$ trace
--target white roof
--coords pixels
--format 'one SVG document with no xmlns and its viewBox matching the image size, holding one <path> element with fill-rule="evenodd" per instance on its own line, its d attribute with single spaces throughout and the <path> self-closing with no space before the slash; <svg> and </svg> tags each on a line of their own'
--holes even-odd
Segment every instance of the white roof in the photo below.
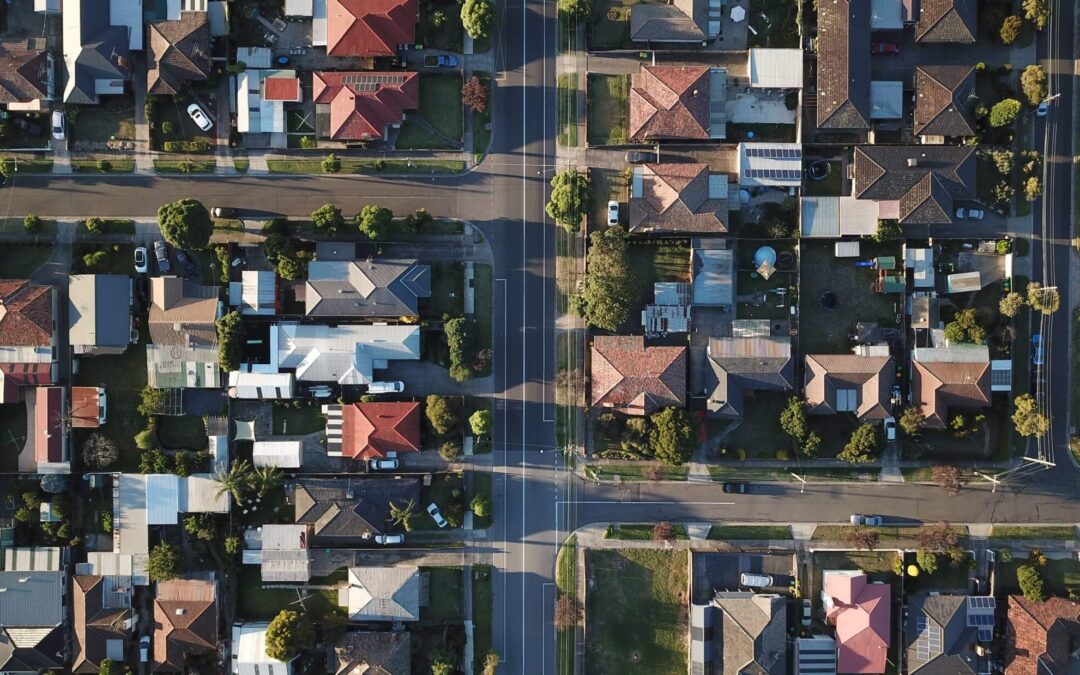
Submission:
<svg viewBox="0 0 1080 675">
<path fill-rule="evenodd" d="M 307 532 L 308 526 L 303 524 L 268 524 L 262 526 L 261 537 L 262 550 L 286 551 L 307 549 Z"/>
<path fill-rule="evenodd" d="M 803 237 L 835 238 L 845 236 L 868 236 L 876 233 L 878 218 L 878 202 L 871 200 L 859 200 L 849 196 L 838 197 L 834 196 L 824 197 L 802 197 L 801 202 L 801 229 Z"/>
<path fill-rule="evenodd" d="M 114 548 L 117 553 L 128 554 L 146 554 L 149 550 L 148 543 L 146 493 L 146 476 L 139 474 L 121 474 L 117 477 L 118 489 L 118 497 L 114 504 Z"/>
<path fill-rule="evenodd" d="M 935 273 L 933 261 L 933 250 L 929 248 L 905 248 L 905 267 L 913 270 L 913 283 L 916 288 L 933 288 L 935 284 Z"/>
<path fill-rule="evenodd" d="M 278 330 L 271 332 L 271 350 L 276 356 L 279 369 L 295 369 L 296 380 L 314 382 L 337 382 L 341 384 L 369 384 L 373 379 L 374 370 L 386 368 L 390 360 L 420 360 L 420 327 L 404 325 L 345 325 L 332 327 L 327 325 L 284 323 L 278 325 Z"/>
<path fill-rule="evenodd" d="M 270 48 L 260 47 L 238 47 L 236 58 L 238 62 L 243 62 L 248 69 L 269 68 L 272 66 L 272 56 Z"/>
<path fill-rule="evenodd" d="M 834 257 L 840 258 L 857 257 L 860 255 L 860 242 L 856 240 L 854 241 L 839 241 L 834 244 Z"/>
<path fill-rule="evenodd" d="M 885 30 L 901 30 L 903 27 L 903 6 L 904 2 L 901 0 L 871 0 L 871 22 L 870 31 Z"/>
<path fill-rule="evenodd" d="M 147 525 L 173 525 L 178 524 L 178 516 L 180 509 L 179 492 L 180 488 L 178 476 L 171 474 L 151 474 L 146 476 L 145 488 L 146 492 L 147 520 Z"/>
<path fill-rule="evenodd" d="M 292 373 L 250 372 L 231 371 L 229 375 L 230 396 L 242 399 L 285 399 L 292 398 L 294 394 L 294 382 Z"/>
<path fill-rule="evenodd" d="M 749 50 L 748 71 L 751 87 L 770 88 L 801 88 L 803 84 L 803 55 L 800 49 L 783 49 L 753 48 Z"/>
<path fill-rule="evenodd" d="M 749 186 L 797 187 L 801 185 L 802 177 L 802 148 L 800 143 L 739 143 L 740 185 Z"/>
<path fill-rule="evenodd" d="M 313 7 L 312 14 L 313 18 L 312 25 L 312 45 L 325 47 L 327 44 L 327 7 L 326 0 L 313 0 Z"/>
<path fill-rule="evenodd" d="M 294 17 L 305 17 L 310 18 L 313 14 L 313 0 L 285 0 L 285 7 L 284 12 L 285 16 Z"/>
<path fill-rule="evenodd" d="M 989 361 L 989 348 L 985 345 L 955 345 L 948 347 L 916 347 L 913 351 L 913 359 L 925 363 L 933 362 L 972 363 L 981 363 Z"/>
<path fill-rule="evenodd" d="M 297 468 L 301 466 L 303 453 L 301 441 L 258 441 L 253 444 L 253 465 L 258 466 L 275 466 L 281 468 Z"/>
<path fill-rule="evenodd" d="M 9 571 L 60 571 L 62 560 L 60 547 L 21 547 L 4 549 L 4 570 Z"/>
<path fill-rule="evenodd" d="M 246 623 L 239 625 L 234 625 L 232 631 L 232 643 L 233 663 L 232 672 L 236 675 L 289 675 L 291 671 L 291 664 L 270 658 L 266 654 L 266 633 L 269 623 Z"/>
<path fill-rule="evenodd" d="M 982 286 L 980 272 L 975 271 L 966 272 L 950 274 L 946 277 L 947 289 L 948 293 L 969 292 L 975 292 L 981 290 Z"/>
<path fill-rule="evenodd" d="M 242 272 L 241 291 L 241 313 L 245 315 L 273 315 L 275 311 L 276 274 L 272 271 L 260 271 L 246 270 Z"/>
<path fill-rule="evenodd" d="M 903 81 L 871 81 L 870 88 L 871 109 L 870 114 L 871 119 L 900 119 L 903 115 Z"/>
<path fill-rule="evenodd" d="M 227 435 L 216 435 L 208 437 L 208 451 L 213 461 L 212 466 L 213 474 L 221 473 L 227 470 L 229 462 L 229 444 Z"/>
<path fill-rule="evenodd" d="M 284 133 L 286 129 L 285 124 L 284 101 L 267 100 L 263 97 L 264 83 L 266 79 L 276 75 L 295 77 L 295 71 L 281 71 L 250 68 L 237 77 L 237 130 L 241 133 Z M 245 271 L 243 275 L 268 275 L 273 278 L 274 272 Z M 271 295 L 271 308 L 273 304 Z"/>
</svg>

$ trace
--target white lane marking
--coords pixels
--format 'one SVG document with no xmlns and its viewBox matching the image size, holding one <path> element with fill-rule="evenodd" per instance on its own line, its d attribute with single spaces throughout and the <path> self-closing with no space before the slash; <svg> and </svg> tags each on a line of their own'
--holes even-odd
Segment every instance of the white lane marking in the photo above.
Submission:
<svg viewBox="0 0 1080 675">
<path fill-rule="evenodd" d="M 702 501 L 698 502 L 690 501 L 632 501 L 610 500 L 564 500 L 556 502 L 559 504 L 594 505 L 648 506 L 664 505 L 711 506 L 730 506 L 735 505 L 735 502 L 720 502 Z"/>
<path fill-rule="evenodd" d="M 503 504 L 503 513 L 508 515 L 507 464 L 507 449 L 508 445 L 507 432 L 507 423 L 505 414 L 506 406 L 506 390 L 507 376 L 506 359 L 508 352 L 507 314 L 507 279 L 498 277 L 494 282 L 503 284 L 502 291 L 504 306 L 503 347 L 501 353 L 503 362 L 502 367 L 503 372 L 502 401 L 503 412 L 500 416 L 503 428 L 503 445 L 502 449 L 503 461 L 503 470 L 502 474 L 503 486 L 502 496 Z M 507 627 L 507 580 L 508 576 L 507 571 L 507 535 L 508 529 L 504 525 L 503 530 L 502 563 L 503 601 L 503 627 Z M 507 654 L 507 631 L 503 630 L 502 654 Z"/>
<path fill-rule="evenodd" d="M 527 179 L 526 177 L 527 145 L 527 73 L 528 62 L 527 55 L 528 32 L 527 27 L 527 0 L 522 0 L 522 59 L 521 63 L 522 127 L 521 157 L 522 165 L 522 199 L 521 232 L 522 254 L 521 278 L 522 310 L 521 343 L 522 348 L 521 359 L 522 376 L 521 385 L 521 423 L 522 429 L 520 467 L 521 491 L 521 564 L 520 568 L 521 580 L 521 667 L 518 672 L 525 673 L 526 655 L 526 576 L 525 572 L 526 550 L 525 470 L 526 424 L 525 410 L 526 388 L 526 334 L 524 317 L 527 316 L 526 289 L 527 272 L 525 264 L 526 258 L 526 250 Z"/>
</svg>

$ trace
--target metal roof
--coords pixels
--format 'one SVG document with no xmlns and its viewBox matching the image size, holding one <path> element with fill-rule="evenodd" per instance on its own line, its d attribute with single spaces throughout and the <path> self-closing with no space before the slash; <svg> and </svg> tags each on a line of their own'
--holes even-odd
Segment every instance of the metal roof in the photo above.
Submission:
<svg viewBox="0 0 1080 675">
<path fill-rule="evenodd" d="M 870 200 L 858 200 L 849 196 L 827 196 L 825 197 L 802 197 L 801 202 L 801 229 L 803 237 L 826 238 L 835 238 L 845 236 L 868 236 L 876 233 L 878 220 L 878 203 Z"/>
<path fill-rule="evenodd" d="M 693 305 L 720 306 L 731 305 L 733 301 L 733 285 L 734 251 L 726 249 L 705 249 L 695 248 L 693 252 L 692 267 Z"/>
<path fill-rule="evenodd" d="M 281 468 L 297 468 L 301 467 L 303 454 L 302 441 L 258 441 L 253 444 L 253 466 L 275 466 Z"/>
<path fill-rule="evenodd" d="M 147 525 L 173 525 L 178 524 L 180 479 L 174 474 L 151 474 L 146 476 Z"/>
<path fill-rule="evenodd" d="M 24 547 L 22 548 L 10 548 L 4 550 L 4 569 L 8 571 L 60 571 L 62 563 L 61 547 Z"/>
<path fill-rule="evenodd" d="M 803 53 L 799 48 L 789 49 L 751 48 L 749 52 L 748 61 L 748 73 L 751 87 L 768 88 L 801 88 L 803 84 Z"/>
<path fill-rule="evenodd" d="M 238 625 L 233 624 L 232 633 L 233 675 L 288 675 L 291 671 L 291 664 L 271 658 L 266 655 L 266 633 L 269 623 L 245 623 Z"/>
<path fill-rule="evenodd" d="M 283 323 L 271 335 L 276 344 L 271 346 L 279 369 L 294 369 L 297 381 L 322 382 L 337 382 L 343 384 L 369 384 L 374 376 L 374 370 L 386 368 L 390 360 L 418 360 L 420 356 L 420 327 L 405 325 L 349 325 L 335 326 Z"/>
<path fill-rule="evenodd" d="M 871 104 L 870 115 L 871 119 L 900 119 L 903 115 L 903 81 L 870 81 L 870 94 Z"/>
<path fill-rule="evenodd" d="M 60 571 L 1 571 L 0 576 L 0 587 L 3 600 L 0 604 L 0 626 L 9 630 L 15 628 L 51 628 L 60 624 L 64 616 L 63 597 L 65 574 Z"/>
<path fill-rule="evenodd" d="M 114 507 L 114 545 L 118 553 L 135 554 L 145 554 L 149 551 L 147 524 L 146 488 L 146 476 L 139 474 L 120 474 L 116 480 Z"/>
</svg>

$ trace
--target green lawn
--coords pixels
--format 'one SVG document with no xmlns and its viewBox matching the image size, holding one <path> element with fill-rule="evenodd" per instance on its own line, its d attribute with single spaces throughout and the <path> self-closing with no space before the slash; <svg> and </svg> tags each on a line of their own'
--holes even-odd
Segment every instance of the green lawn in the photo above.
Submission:
<svg viewBox="0 0 1080 675">
<path fill-rule="evenodd" d="M 607 464 L 594 464 L 588 466 L 587 470 L 601 479 L 611 479 L 617 477 L 624 481 L 641 481 L 652 480 L 683 481 L 687 479 L 689 469 L 685 466 L 676 466 L 621 464 L 617 465 Z"/>
<path fill-rule="evenodd" d="M 485 656 L 492 646 L 492 616 L 493 612 L 492 569 L 491 565 L 473 565 L 472 570 L 472 611 L 474 650 L 474 673 L 482 673 Z"/>
<path fill-rule="evenodd" d="M 341 173 L 371 174 L 384 173 L 417 174 L 446 173 L 459 173 L 465 171 L 466 163 L 460 160 L 413 160 L 395 159 L 385 160 L 340 158 Z M 269 173 L 300 174 L 314 174 L 323 173 L 321 159 L 290 159 L 286 160 L 267 160 Z"/>
<path fill-rule="evenodd" d="M 135 235 L 135 225 L 134 221 L 126 219 L 102 219 L 99 233 L 90 233 L 86 226 L 86 220 L 79 220 L 76 230 L 77 234 L 91 236 L 95 234 L 104 235 Z"/>
<path fill-rule="evenodd" d="M 0 160 L 3 164 L 3 171 L 4 175 L 10 177 L 14 175 L 17 184 L 17 174 L 38 173 L 51 173 L 53 165 L 53 159 L 49 157 L 22 155 L 1 157 Z"/>
<path fill-rule="evenodd" d="M 273 434 L 278 435 L 302 435 L 322 431 L 325 427 L 325 417 L 318 405 L 304 405 L 298 408 L 286 403 L 274 403 L 273 408 Z"/>
<path fill-rule="evenodd" d="M 817 468 L 801 466 L 793 464 L 791 470 L 732 465 L 718 466 L 711 464 L 708 468 L 710 476 L 714 481 L 751 480 L 799 482 L 792 474 L 792 470 L 809 481 L 878 481 L 880 469 L 862 469 L 841 467 L 833 468 Z"/>
<path fill-rule="evenodd" d="M 633 4 L 637 4 L 642 0 L 607 0 L 597 4 L 589 24 L 587 42 L 590 50 L 602 50 L 631 49 L 635 46 L 630 39 L 630 18 Z M 648 4 L 659 4 L 652 0 L 648 0 Z"/>
<path fill-rule="evenodd" d="M 1075 592 L 1080 592 L 1080 562 L 1074 559 L 1053 559 L 1048 561 L 1046 565 L 1039 570 L 1046 583 L 1046 589 L 1051 595 L 1068 597 L 1070 591 Z M 1006 593 L 1015 593 L 1020 591 L 1016 579 L 1016 571 L 1018 567 L 1027 563 L 1026 558 L 1016 555 L 1011 562 L 997 564 L 997 588 Z"/>
<path fill-rule="evenodd" d="M 492 503 L 492 510 L 494 510 L 494 502 L 492 488 L 492 477 L 489 472 L 481 470 L 482 471 L 473 471 L 472 475 L 473 487 L 473 496 L 485 494 Z M 485 529 L 491 526 L 493 519 L 490 515 L 483 518 L 474 515 L 473 525 L 474 529 Z"/>
<path fill-rule="evenodd" d="M 5 218 L 0 218 L 0 232 L 21 234 L 26 233 L 24 217 L 9 217 Z M 36 236 L 50 239 L 55 237 L 57 230 L 57 221 L 54 219 L 44 218 L 40 218 L 40 225 L 38 230 L 32 233 Z"/>
<path fill-rule="evenodd" d="M 12 244 L 8 243 L 0 247 L 0 268 L 3 272 L 0 277 L 17 279 L 27 278 L 39 267 L 47 261 L 52 252 L 52 247 L 43 245 L 32 245 Z"/>
<path fill-rule="evenodd" d="M 741 420 L 737 422 L 728 422 L 717 420 L 708 420 L 708 436 L 712 438 L 734 427 L 720 443 L 722 460 L 736 460 L 743 456 L 753 459 L 777 459 L 777 452 L 791 452 L 791 440 L 779 427 L 779 417 L 791 394 L 784 392 L 773 392 L 757 391 L 745 399 Z"/>
<path fill-rule="evenodd" d="M 747 16 L 749 24 L 757 32 L 748 32 L 748 47 L 796 48 L 800 47 L 799 28 L 797 23 L 798 5 L 787 0 L 750 0 Z M 768 21 L 761 19 L 762 14 L 768 16 Z"/>
<path fill-rule="evenodd" d="M 937 567 L 931 575 L 922 570 L 917 576 L 908 575 L 905 579 L 905 593 L 913 593 L 921 591 L 940 591 L 953 590 L 967 592 L 969 585 L 970 570 L 964 565 L 956 566 L 952 565 L 946 556 L 939 555 Z M 915 563 L 916 557 L 910 553 L 905 555 L 905 568 L 909 565 Z"/>
<path fill-rule="evenodd" d="M 785 540 L 793 538 L 790 526 L 768 525 L 754 526 L 711 526 L 707 538 L 711 540 Z"/>
<path fill-rule="evenodd" d="M 626 143 L 628 139 L 628 97 L 630 82 L 630 75 L 614 75 L 595 73 L 587 73 L 587 136 L 589 145 L 614 145 Z"/>
<path fill-rule="evenodd" d="M 131 274 L 134 246 L 130 244 L 100 244 L 83 243 L 74 245 L 73 252 L 72 269 L 74 273 L 115 274 L 127 276 Z M 91 256 L 99 251 L 103 251 L 106 255 L 98 262 L 92 264 Z"/>
<path fill-rule="evenodd" d="M 577 125 L 577 98 L 579 74 L 575 72 L 560 74 L 557 80 L 557 110 L 558 120 L 557 143 L 565 147 L 576 147 L 578 142 Z"/>
<path fill-rule="evenodd" d="M 473 148 L 474 158 L 477 162 L 487 151 L 491 136 L 490 126 L 492 119 L 492 79 L 489 73 L 474 70 L 474 75 L 481 81 L 487 92 L 488 105 L 482 112 L 470 111 L 472 118 Z"/>
<path fill-rule="evenodd" d="M 421 611 L 423 621 L 433 623 L 455 623 L 463 620 L 463 571 L 461 567 L 420 567 L 421 571 L 427 574 L 429 578 L 429 605 Z"/>
<path fill-rule="evenodd" d="M 344 614 L 344 609 L 337 605 L 337 589 L 307 589 L 262 587 L 261 575 L 257 566 L 242 566 L 238 575 L 237 602 L 237 616 L 242 619 L 267 621 L 272 619 L 283 609 L 301 610 L 315 621 L 331 612 Z"/>
<path fill-rule="evenodd" d="M 183 416 L 158 416 L 157 429 L 158 437 L 163 447 L 167 449 L 184 449 L 196 451 L 203 450 L 207 444 L 207 435 L 205 423 L 201 417 L 185 415 Z"/>
<path fill-rule="evenodd" d="M 399 149 L 460 149 L 464 131 L 463 122 L 463 109 L 461 97 L 462 80 L 460 75 L 422 73 L 420 76 L 418 116 L 453 142 L 448 142 L 444 139 L 430 133 L 424 126 L 413 119 L 407 119 L 402 123 L 395 147 Z"/>
<path fill-rule="evenodd" d="M 861 529 L 877 532 L 882 542 L 899 542 L 905 545 L 914 546 L 918 541 L 917 536 L 924 527 L 897 527 L 884 526 L 880 527 L 865 527 Z M 810 539 L 821 541 L 844 541 L 851 532 L 855 530 L 855 526 L 840 526 L 818 525 Z M 960 536 L 967 536 L 966 526 L 954 526 L 952 527 L 959 532 Z"/>
<path fill-rule="evenodd" d="M 216 159 L 212 157 L 208 158 L 174 159 L 154 159 L 154 167 L 157 172 L 162 173 L 214 173 L 216 166 Z"/>
<path fill-rule="evenodd" d="M 843 180 L 842 170 L 843 164 L 840 160 L 826 162 L 831 168 L 830 173 L 823 180 L 811 180 L 808 175 L 804 182 L 805 187 L 804 192 L 804 196 L 839 196 L 842 194 Z"/>
<path fill-rule="evenodd" d="M 605 535 L 606 539 L 624 540 L 633 541 L 649 541 L 653 540 L 654 523 L 640 523 L 636 524 L 628 523 L 622 523 L 610 526 Z M 682 540 L 686 540 L 688 537 L 684 525 L 672 525 L 675 539 Z"/>
<path fill-rule="evenodd" d="M 0 472 L 13 473 L 18 471 L 18 456 L 24 445 L 27 431 L 25 402 L 0 406 Z"/>
<path fill-rule="evenodd" d="M 629 550 L 591 550 L 586 552 L 586 573 L 589 581 L 586 599 L 587 626 L 585 664 L 585 675 L 623 675 L 627 673 L 648 673 L 652 675 L 682 675 L 688 668 L 687 641 L 687 552 L 680 550 L 633 549 Z"/>
<path fill-rule="evenodd" d="M 570 535 L 559 549 L 556 560 L 555 581 L 558 597 L 575 593 L 576 575 L 576 535 Z M 556 629 L 556 671 L 558 675 L 574 675 L 575 629 Z"/>
<path fill-rule="evenodd" d="M 440 320 L 445 314 L 451 317 L 461 316 L 464 311 L 463 299 L 464 281 L 464 269 L 461 263 L 440 262 L 432 265 L 432 294 L 427 303 L 427 317 Z"/>
<path fill-rule="evenodd" d="M 247 158 L 241 158 L 237 157 L 233 159 L 234 168 L 241 173 L 245 173 L 249 170 L 250 160 Z"/>
<path fill-rule="evenodd" d="M 138 345 L 130 345 L 122 355 L 105 355 L 79 359 L 79 371 L 72 384 L 87 386 L 105 386 L 108 399 L 107 423 L 100 429 L 115 442 L 120 452 L 120 460 L 111 469 L 119 471 L 134 471 L 138 470 L 140 454 L 133 441 L 133 436 L 145 428 L 145 419 L 136 411 L 140 401 L 140 392 L 146 384 L 146 333 L 144 328 Z"/>
<path fill-rule="evenodd" d="M 1036 540 L 1040 539 L 1053 540 L 1072 540 L 1077 538 L 1076 528 L 1069 526 L 1000 526 L 992 527 L 990 539 Z"/>
<path fill-rule="evenodd" d="M 490 265 L 484 264 L 474 264 L 474 317 L 476 324 L 476 342 L 478 350 L 490 349 L 492 345 L 492 270 Z M 489 360 L 488 371 L 480 374 L 482 376 L 489 374 L 491 366 Z"/>
<path fill-rule="evenodd" d="M 131 158 L 117 158 L 107 157 L 95 160 L 93 159 L 74 159 L 70 160 L 72 168 L 75 172 L 82 173 L 130 173 L 134 171 L 135 167 L 135 161 Z"/>
</svg>

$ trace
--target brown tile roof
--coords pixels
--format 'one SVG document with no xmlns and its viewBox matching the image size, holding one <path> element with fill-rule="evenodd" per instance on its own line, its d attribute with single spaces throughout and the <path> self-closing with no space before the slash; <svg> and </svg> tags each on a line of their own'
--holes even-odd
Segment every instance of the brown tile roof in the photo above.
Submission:
<svg viewBox="0 0 1080 675">
<path fill-rule="evenodd" d="M 920 407 L 925 417 L 925 427 L 935 429 L 946 429 L 949 407 L 982 408 L 990 405 L 990 390 L 991 369 L 989 360 L 978 362 L 958 362 L 936 361 L 924 362 L 913 359 L 912 392 L 914 405 Z"/>
<path fill-rule="evenodd" d="M 35 39 L 0 39 L 0 103 L 23 103 L 46 98 L 48 94 L 47 84 L 48 78 L 48 59 L 43 40 Z"/>
<path fill-rule="evenodd" d="M 101 660 L 107 658 L 107 641 L 120 640 L 126 647 L 132 631 L 125 625 L 132 617 L 131 607 L 116 607 L 104 597 L 106 592 L 115 592 L 103 576 L 74 576 L 72 605 L 74 618 L 74 635 L 72 673 L 98 673 Z"/>
<path fill-rule="evenodd" d="M 977 23 L 976 19 L 977 9 L 976 0 L 921 0 L 918 20 L 915 33 L 916 40 L 922 42 L 972 43 L 976 41 Z"/>
<path fill-rule="evenodd" d="M 974 92 L 975 80 L 974 66 L 964 65 L 916 66 L 916 101 L 914 115 L 914 131 L 916 135 L 965 136 L 974 136 L 976 132 L 972 115 L 970 98 Z"/>
<path fill-rule="evenodd" d="M 216 584 L 212 580 L 178 579 L 157 583 L 153 609 L 154 620 L 153 643 L 153 670 L 157 672 L 183 672 L 187 656 L 200 652 L 216 650 L 218 641 L 218 611 L 216 601 Z"/>
<path fill-rule="evenodd" d="M 342 407 L 342 419 L 343 455 L 356 459 L 385 458 L 389 452 L 420 452 L 420 404 L 415 402 L 369 402 L 350 404 Z"/>
<path fill-rule="evenodd" d="M 34 428 L 29 432 L 33 434 L 33 446 L 36 463 L 51 463 L 64 461 L 63 453 L 64 443 L 63 422 L 64 412 L 64 388 L 56 386 L 38 387 L 35 392 L 34 409 Z"/>
<path fill-rule="evenodd" d="M 217 287 L 202 286 L 176 276 L 151 278 L 151 303 L 149 311 L 148 326 L 153 343 L 160 345 L 193 346 L 210 346 L 217 343 L 215 320 L 217 316 L 219 292 Z"/>
<path fill-rule="evenodd" d="M 639 182 L 641 186 L 640 198 L 632 195 L 630 202 L 630 231 L 635 232 L 674 232 L 723 233 L 728 231 L 728 202 L 726 197 L 727 175 L 710 173 L 707 163 L 670 163 L 666 164 L 651 164 L 640 167 L 633 178 L 635 190 Z M 711 195 L 710 182 L 715 180 L 724 182 L 723 198 Z"/>
<path fill-rule="evenodd" d="M 183 11 L 179 20 L 154 22 L 149 23 L 147 59 L 148 94 L 177 94 L 187 82 L 204 80 L 208 78 L 211 69 L 210 52 L 210 34 L 207 12 Z"/>
<path fill-rule="evenodd" d="M 336 675 L 409 675 L 411 666 L 411 637 L 409 632 L 362 632 L 358 631 L 345 633 L 333 648 L 337 662 Z"/>
<path fill-rule="evenodd" d="M 974 147 L 935 145 L 917 145 L 913 146 L 856 146 L 854 154 L 854 170 L 853 193 L 857 199 L 868 199 L 880 202 L 895 202 L 899 222 L 911 224 L 943 224 L 953 222 L 955 201 L 974 199 L 976 154 Z"/>
<path fill-rule="evenodd" d="M 396 55 L 397 44 L 412 44 L 415 40 L 415 32 L 419 14 L 419 0 L 327 0 L 327 53 L 331 56 L 352 56 L 371 57 Z"/>
<path fill-rule="evenodd" d="M 869 0 L 832 0 L 818 4 L 818 30 L 817 89 L 816 98 L 818 127 L 828 129 L 868 129 L 870 125 L 870 27 L 871 12 Z"/>
<path fill-rule="evenodd" d="M 640 72 L 634 75 L 629 100 L 629 136 L 636 140 L 659 139 L 710 139 L 710 69 L 706 67 L 676 66 L 642 66 Z"/>
<path fill-rule="evenodd" d="M 645 346 L 643 336 L 596 336 L 593 341 L 591 353 L 592 406 L 611 408 L 629 415 L 648 415 L 664 407 L 684 407 L 686 400 L 687 354 L 684 346 Z"/>
<path fill-rule="evenodd" d="M 40 347 L 52 345 L 53 332 L 52 286 L 32 286 L 28 280 L 10 280 L 0 279 L 0 346 L 21 346 Z"/>
<path fill-rule="evenodd" d="M 861 356 L 853 354 L 810 354 L 806 357 L 805 392 L 810 414 L 834 414 L 838 412 L 838 392 L 845 390 L 855 390 L 855 414 L 860 419 L 883 419 L 891 414 L 891 390 L 895 375 L 892 358 L 887 356 Z"/>
<path fill-rule="evenodd" d="M 320 71 L 313 74 L 313 97 L 315 104 L 329 107 L 329 123 L 328 136 L 334 140 L 382 140 L 388 125 L 399 124 L 403 119 L 406 110 L 416 109 L 419 105 L 419 75 L 412 72 L 326 72 Z"/>
<path fill-rule="evenodd" d="M 1080 603 L 1053 596 L 1043 603 L 1031 602 L 1018 595 L 1009 595 L 1007 602 L 1006 642 L 1004 662 L 1006 675 L 1064 675 L 1070 672 L 1071 652 L 1080 641 Z"/>
</svg>

